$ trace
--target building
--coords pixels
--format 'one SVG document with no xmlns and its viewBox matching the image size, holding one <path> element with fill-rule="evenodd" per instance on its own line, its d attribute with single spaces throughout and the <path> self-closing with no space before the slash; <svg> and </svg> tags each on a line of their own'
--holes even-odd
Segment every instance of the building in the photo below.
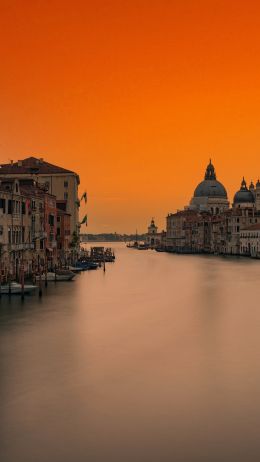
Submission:
<svg viewBox="0 0 260 462">
<path fill-rule="evenodd" d="M 240 255 L 253 257 L 254 258 L 260 258 L 260 223 L 258 223 L 247 227 L 241 231 L 240 232 Z"/>
<path fill-rule="evenodd" d="M 58 260 L 62 265 L 67 265 L 70 260 L 70 255 L 71 251 L 70 244 L 70 214 L 58 207 L 57 210 L 57 252 Z"/>
<path fill-rule="evenodd" d="M 248 189 L 245 179 L 243 178 L 240 189 L 236 193 L 233 200 L 232 206 L 230 209 L 226 189 L 217 179 L 214 166 L 211 161 L 207 167 L 204 179 L 196 188 L 189 205 L 182 210 L 175 213 L 168 214 L 166 221 L 167 228 L 166 233 L 166 250 L 181 253 L 207 253 L 241 255 L 241 248 L 248 249 L 248 245 L 241 246 L 241 233 L 242 231 L 260 223 L 260 181 L 258 180 L 255 187 L 252 181 Z M 248 251 L 243 249 L 243 254 Z M 255 245 L 251 248 L 257 248 Z"/>
<path fill-rule="evenodd" d="M 18 275 L 20 260 L 28 258 L 34 248 L 34 244 L 32 241 L 32 220 L 29 214 L 29 204 L 27 196 L 21 194 L 19 182 L 16 180 L 6 180 L 0 182 L 0 255 L 1 275 L 7 276 L 7 274 Z"/>
<path fill-rule="evenodd" d="M 148 231 L 146 237 L 146 243 L 149 247 L 149 248 L 153 249 L 160 246 L 161 244 L 161 233 L 158 233 L 158 228 L 155 224 L 154 218 L 153 217 L 150 224 L 148 227 Z"/>
<path fill-rule="evenodd" d="M 70 241 L 72 241 L 74 234 L 79 235 L 79 209 L 78 188 L 80 181 L 78 175 L 74 172 L 49 163 L 40 158 L 32 157 L 28 157 L 28 158 L 7 164 L 2 164 L 0 167 L 0 180 L 5 178 L 34 179 L 37 183 L 44 184 L 48 189 L 49 194 L 55 196 L 58 201 L 63 201 L 65 205 L 66 211 L 70 216 Z"/>
<path fill-rule="evenodd" d="M 190 202 L 189 209 L 206 212 L 210 212 L 214 214 L 220 213 L 229 208 L 229 203 L 226 190 L 222 183 L 217 180 L 215 169 L 210 159 L 210 162 L 206 169 L 204 179 L 196 188 L 193 196 Z"/>
<path fill-rule="evenodd" d="M 56 238 L 57 230 L 57 214 L 56 197 L 48 192 L 48 188 L 45 184 L 37 183 L 31 179 L 20 179 L 19 182 L 21 191 L 28 199 L 29 208 L 28 212 L 31 218 L 31 239 L 34 244 L 34 251 L 33 260 L 36 265 L 46 266 L 49 268 L 53 268 L 57 263 L 57 242 Z"/>
<path fill-rule="evenodd" d="M 5 276 L 8 272 L 9 276 L 18 278 L 22 266 L 26 274 L 46 267 L 52 267 L 57 263 L 56 242 L 56 200 L 55 196 L 49 194 L 43 184 L 37 184 L 33 179 L 23 179 L 11 178 L 0 180 L 0 247 L 1 251 L 0 260 L 1 268 Z"/>
</svg>

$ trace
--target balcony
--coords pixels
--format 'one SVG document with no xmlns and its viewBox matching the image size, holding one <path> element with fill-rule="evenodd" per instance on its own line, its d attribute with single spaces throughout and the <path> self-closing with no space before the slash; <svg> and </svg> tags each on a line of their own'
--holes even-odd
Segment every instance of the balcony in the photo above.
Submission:
<svg viewBox="0 0 260 462">
<path fill-rule="evenodd" d="M 47 232 L 41 231 L 39 232 L 35 232 L 34 235 L 34 239 L 42 239 L 47 238 Z"/>
<path fill-rule="evenodd" d="M 32 243 L 25 243 L 21 244 L 11 244 L 10 249 L 12 251 L 16 251 L 29 250 L 33 250 L 34 248 L 34 244 Z"/>
</svg>

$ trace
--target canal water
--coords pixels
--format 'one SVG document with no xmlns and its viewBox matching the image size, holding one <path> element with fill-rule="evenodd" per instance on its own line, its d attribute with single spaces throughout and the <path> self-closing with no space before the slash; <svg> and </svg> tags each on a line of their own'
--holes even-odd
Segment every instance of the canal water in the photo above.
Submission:
<svg viewBox="0 0 260 462">
<path fill-rule="evenodd" d="M 198 461 L 217 462 L 260 461 L 260 261 L 200 256 L 176 255 L 128 249 L 122 244 L 115 244 L 116 263 L 107 265 L 105 274 L 102 270 L 83 273 L 77 276 L 75 282 L 50 284 L 42 299 L 29 295 L 23 304 L 19 298 L 2 298 L 0 309 L 0 461 L 5 462 L 192 462 Z"/>
</svg>

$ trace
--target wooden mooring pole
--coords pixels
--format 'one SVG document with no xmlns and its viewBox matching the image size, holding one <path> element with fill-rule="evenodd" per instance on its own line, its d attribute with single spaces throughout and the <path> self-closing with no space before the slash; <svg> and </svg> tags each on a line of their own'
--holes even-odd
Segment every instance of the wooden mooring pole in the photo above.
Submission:
<svg viewBox="0 0 260 462">
<path fill-rule="evenodd" d="M 39 298 L 43 297 L 42 296 L 42 278 L 41 269 L 40 267 L 39 278 Z"/>
</svg>

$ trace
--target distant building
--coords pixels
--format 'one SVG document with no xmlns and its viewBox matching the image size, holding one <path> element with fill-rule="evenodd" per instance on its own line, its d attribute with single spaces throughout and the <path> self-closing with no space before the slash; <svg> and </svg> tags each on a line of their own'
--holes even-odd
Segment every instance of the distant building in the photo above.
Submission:
<svg viewBox="0 0 260 462">
<path fill-rule="evenodd" d="M 169 214 L 166 219 L 167 230 L 166 231 L 166 250 L 181 253 L 206 253 L 242 255 L 248 254 L 252 255 L 251 249 L 258 249 L 254 241 L 245 243 L 245 237 L 243 230 L 249 229 L 253 225 L 257 226 L 260 222 L 260 184 L 259 179 L 255 186 L 251 181 L 249 189 L 244 178 L 243 179 L 240 188 L 235 195 L 230 209 L 227 194 L 225 187 L 216 179 L 216 175 L 214 167 L 211 161 L 207 167 L 204 179 L 196 188 L 192 199 L 189 205 L 184 210 Z M 248 237 L 253 240 L 254 233 Z M 243 235 L 243 245 L 240 243 Z"/>
<path fill-rule="evenodd" d="M 246 256 L 248 256 L 256 258 L 260 258 L 260 223 L 256 223 L 258 224 L 251 225 L 240 231 L 240 254 Z"/>
<path fill-rule="evenodd" d="M 204 179 L 196 188 L 194 192 L 193 198 L 191 199 L 189 209 L 204 212 L 210 212 L 214 214 L 217 214 L 229 208 L 229 203 L 226 190 L 222 183 L 217 180 L 215 169 L 210 159 L 210 162 L 206 169 Z"/>
<path fill-rule="evenodd" d="M 165 232 L 158 233 L 158 228 L 155 223 L 154 219 L 153 217 L 150 224 L 148 227 L 148 231 L 146 237 L 146 244 L 152 249 L 157 248 L 162 246 L 162 241 L 163 233 Z"/>
</svg>

